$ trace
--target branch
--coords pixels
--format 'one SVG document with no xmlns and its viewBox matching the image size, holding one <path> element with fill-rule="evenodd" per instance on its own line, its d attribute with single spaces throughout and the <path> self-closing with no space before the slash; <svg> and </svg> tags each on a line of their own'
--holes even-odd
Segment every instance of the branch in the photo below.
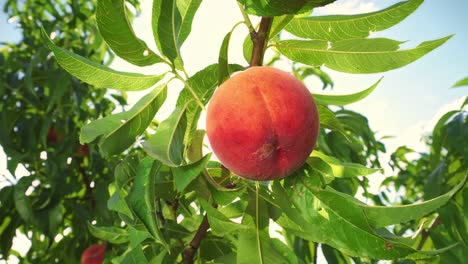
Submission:
<svg viewBox="0 0 468 264">
<path fill-rule="evenodd" d="M 430 234 L 430 229 L 434 228 L 435 227 L 441 223 L 440 221 L 440 217 L 438 215 L 427 228 L 422 231 L 421 235 L 421 239 L 417 247 L 417 250 L 421 250 L 423 247 L 426 241 Z"/>
<path fill-rule="evenodd" d="M 201 223 L 195 235 L 189 244 L 183 251 L 182 253 L 183 261 L 185 264 L 193 264 L 194 262 L 194 256 L 200 245 L 207 232 L 210 227 L 207 216 L 206 212 Z M 226 188 L 232 188 L 229 182 L 226 186 Z M 219 206 L 217 204 L 213 203 L 213 207 L 216 208 Z"/>
<path fill-rule="evenodd" d="M 258 32 L 251 32 L 251 39 L 253 43 L 253 47 L 251 59 L 250 66 L 260 66 L 263 64 L 263 60 L 265 48 L 268 41 L 270 31 L 273 18 L 269 17 L 262 17 L 259 28 Z"/>
<path fill-rule="evenodd" d="M 189 264 L 195 263 L 194 262 L 193 258 L 195 253 L 199 247 L 203 238 L 204 238 L 210 226 L 207 218 L 207 214 L 205 214 L 205 215 L 202 222 L 199 227 L 194 237 L 190 243 L 188 247 L 185 248 L 182 254 L 184 263 Z"/>
</svg>

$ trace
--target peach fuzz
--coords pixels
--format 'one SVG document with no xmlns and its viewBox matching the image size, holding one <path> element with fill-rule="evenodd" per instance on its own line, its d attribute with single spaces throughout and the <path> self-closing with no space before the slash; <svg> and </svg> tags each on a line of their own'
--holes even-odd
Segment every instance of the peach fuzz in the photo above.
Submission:
<svg viewBox="0 0 468 264">
<path fill-rule="evenodd" d="M 207 113 L 207 135 L 213 151 L 224 166 L 240 176 L 254 180 L 271 180 L 286 177 L 302 166 L 315 146 L 319 128 L 319 120 L 316 106 L 311 95 L 303 83 L 287 72 L 271 67 L 257 66 L 236 74 L 222 84 L 215 92 L 209 103 Z"/>
</svg>

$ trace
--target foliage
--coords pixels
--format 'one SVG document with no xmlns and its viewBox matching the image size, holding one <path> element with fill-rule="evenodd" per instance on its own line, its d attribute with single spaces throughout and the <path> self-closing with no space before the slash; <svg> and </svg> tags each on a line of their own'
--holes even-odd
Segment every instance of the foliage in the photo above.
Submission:
<svg viewBox="0 0 468 264">
<path fill-rule="evenodd" d="M 447 192 L 466 177 L 467 169 L 468 148 L 465 143 L 468 136 L 468 113 L 466 109 L 467 100 L 465 100 L 459 110 L 450 111 L 444 114 L 437 122 L 432 132 L 426 139 L 429 151 L 420 153 L 403 146 L 397 149 L 391 156 L 391 165 L 398 173 L 393 177 L 388 178 L 382 183 L 388 190 L 394 187 L 397 191 L 404 186 L 405 195 L 401 197 L 401 204 L 410 204 L 423 200 L 434 200 L 442 194 Z M 428 215 L 417 221 L 412 221 L 395 226 L 394 231 L 398 235 L 408 232 L 421 232 L 420 238 L 416 244 L 418 249 L 426 250 L 435 247 L 443 248 L 457 242 L 457 246 L 441 254 L 437 259 L 442 263 L 463 263 L 468 253 L 468 234 L 467 213 L 468 197 L 465 185 L 464 191 L 457 192 L 452 199 L 435 213 Z M 373 197 L 380 204 L 392 204 L 389 200 L 382 197 Z M 416 154 L 417 158 L 410 159 L 411 154 Z"/>
<path fill-rule="evenodd" d="M 58 243 L 42 243 L 36 234 L 51 234 L 51 223 L 63 229 L 69 221 L 84 226 L 87 220 L 96 219 L 97 225 L 87 223 L 90 234 L 109 243 L 106 259 L 115 263 L 173 263 L 177 262 L 254 263 L 315 263 L 319 244 L 328 261 L 334 263 L 359 263 L 381 259 L 428 259 L 438 255 L 441 261 L 451 253 L 458 259 L 466 242 L 464 220 L 466 169 L 465 161 L 466 113 L 460 112 L 445 126 L 448 116 L 434 131 L 427 165 L 422 161 L 409 162 L 402 154 L 394 154 L 394 165 L 409 182 L 400 183 L 402 175 L 385 182 L 409 186 L 407 199 L 401 205 L 392 207 L 379 196 L 372 196 L 375 205 L 365 204 L 354 197 L 360 189 L 365 190 L 368 185 L 367 177 L 380 169 L 378 155 L 386 149 L 376 138 L 365 117 L 342 106 L 364 99 L 381 81 L 360 92 L 344 96 L 315 95 L 320 115 L 321 129 L 317 146 L 303 167 L 286 179 L 269 182 L 252 182 L 234 175 L 211 156 L 203 146 L 204 131 L 196 127 L 201 114 L 218 84 L 245 66 L 229 64 L 228 48 L 231 30 L 220 46 L 220 63 L 208 66 L 192 76 L 188 76 L 180 50 L 191 31 L 191 23 L 202 0 L 153 0 L 152 28 L 157 50 L 152 50 L 133 33 L 124 1 L 98 0 L 97 11 L 84 4 L 50 22 L 45 17 L 42 31 L 35 25 L 29 27 L 34 33 L 34 42 L 23 49 L 43 50 L 34 71 L 22 70 L 27 77 L 17 75 L 19 70 L 10 70 L 8 77 L 25 84 L 15 87 L 28 88 L 28 79 L 43 72 L 46 83 L 31 95 L 44 94 L 45 101 L 54 100 L 51 109 L 64 116 L 51 119 L 51 113 L 42 111 L 45 102 L 31 106 L 32 110 L 12 116 L 22 119 L 37 112 L 37 118 L 47 118 L 49 124 L 42 130 L 28 125 L 13 143 L 8 144 L 14 125 L 21 130 L 16 119 L 11 120 L 15 100 L 6 100 L 11 105 L 0 120 L 10 128 L 1 143 L 11 160 L 27 165 L 28 159 L 20 155 L 32 155 L 38 163 L 38 153 L 45 148 L 50 152 L 46 164 L 55 160 L 54 152 L 68 158 L 76 147 L 79 128 L 81 144 L 90 144 L 90 155 L 79 159 L 73 158 L 71 166 L 64 166 L 66 159 L 57 159 L 56 175 L 62 180 L 80 181 L 91 172 L 96 188 L 90 189 L 80 182 L 65 185 L 78 189 L 57 188 L 60 182 L 46 170 L 39 186 L 45 185 L 28 197 L 24 194 L 31 184 L 32 177 L 21 178 L 14 186 L 1 189 L 2 199 L 2 227 L 3 254 L 7 256 L 16 227 L 26 234 L 33 225 L 34 235 L 30 237 L 36 245 L 28 254 L 28 258 L 41 258 L 42 262 L 65 254 L 63 242 L 73 246 L 73 258 L 91 240 L 83 230 L 73 225 L 73 238 L 65 238 Z M 348 73 L 376 73 L 403 67 L 443 44 L 449 37 L 424 42 L 412 49 L 399 50 L 400 41 L 382 38 L 368 39 L 369 31 L 379 31 L 393 26 L 415 11 L 423 0 L 409 0 L 377 12 L 351 16 L 307 16 L 313 9 L 334 1 L 313 0 L 303 1 L 239 0 L 239 6 L 250 33 L 243 45 L 244 55 L 250 64 L 260 64 L 266 46 L 277 54 L 266 64 L 273 65 L 279 60 L 293 59 L 291 71 L 302 80 L 314 74 L 322 79 L 325 87 L 334 84 L 320 66 Z M 104 42 L 121 58 L 137 66 L 167 64 L 170 70 L 149 75 L 117 71 L 108 67 Z M 129 111 L 111 114 L 114 106 L 105 94 L 105 88 L 127 91 L 150 89 Z M 184 83 L 173 112 L 165 121 L 151 122 L 166 98 L 166 84 L 176 78 Z M 66 131 L 58 149 L 50 149 L 46 143 L 29 144 L 17 151 L 18 142 L 38 137 L 29 134 L 47 130 L 53 121 L 58 132 Z M 416 231 L 422 221 L 434 218 L 434 211 L 444 223 L 440 232 L 430 232 L 432 243 L 422 243 L 426 233 L 404 238 L 406 230 Z M 66 215 L 68 206 L 80 206 L 80 198 L 97 196 L 95 208 L 83 201 L 88 216 Z M 40 35 L 62 68 L 89 85 L 80 83 L 59 69 L 39 42 Z M 83 95 L 74 102 L 69 86 L 55 84 L 57 75 L 71 82 L 72 91 L 82 91 Z M 46 96 L 59 90 L 49 88 L 50 82 L 65 90 L 59 100 Z M 249 19 L 249 14 L 263 16 L 257 31 Z M 282 39 L 282 29 L 303 39 Z M 86 19 L 95 15 L 99 34 L 92 34 L 96 29 Z M 422 175 L 429 175 L 440 185 L 425 184 Z M 79 177 L 64 177 L 74 165 Z M 25 56 L 17 67 L 28 65 L 30 56 Z M 137 138 L 144 140 L 142 149 L 134 145 Z M 280 226 L 281 233 L 272 233 L 272 226 Z M 157 130 L 153 135 L 145 133 L 147 127 Z M 26 90 L 17 95 L 29 100 Z M 2 60 L 14 58 L 5 51 Z M 49 246 L 58 251 L 40 252 Z M 124 97 L 113 95 L 121 103 L 125 103 Z M 54 199 L 48 198 L 56 192 L 62 194 Z M 46 210 L 49 217 L 37 216 Z M 325 31 L 316 30 L 326 24 Z M 404 174 L 409 168 L 413 175 Z M 50 38 L 53 31 L 58 38 Z M 3 234 L 11 234 L 4 241 Z M 103 160 L 96 149 L 108 160 Z"/>
<path fill-rule="evenodd" d="M 8 158 L 7 167 L 12 176 L 2 175 L 2 180 L 9 180 L 11 185 L 0 189 L 0 241 L 2 258 L 18 254 L 10 249 L 17 229 L 31 241 L 31 248 L 22 260 L 31 263 L 50 263 L 57 262 L 78 263 L 83 250 L 98 240 L 87 232 L 87 223 L 95 220 L 104 225 L 120 224 L 115 214 L 107 210 L 108 186 L 114 178 L 114 169 L 118 158 L 103 160 L 94 145 L 80 144 L 78 139 L 80 130 L 88 121 L 111 115 L 118 105 L 126 105 L 125 97 L 117 92 L 108 97 L 106 90 L 97 90 L 71 76 L 57 64 L 42 40 L 38 21 L 49 31 L 60 37 L 60 45 L 77 53 L 104 64 L 109 64 L 114 56 L 109 53 L 93 21 L 89 19 L 96 11 L 93 4 L 75 1 L 71 2 L 25 1 L 21 3 L 14 1 L 6 1 L 5 10 L 12 18 L 16 18 L 23 32 L 23 39 L 17 44 L 9 43 L 0 48 L 0 143 Z M 15 171 L 20 163 L 30 176 L 15 178 Z"/>
</svg>

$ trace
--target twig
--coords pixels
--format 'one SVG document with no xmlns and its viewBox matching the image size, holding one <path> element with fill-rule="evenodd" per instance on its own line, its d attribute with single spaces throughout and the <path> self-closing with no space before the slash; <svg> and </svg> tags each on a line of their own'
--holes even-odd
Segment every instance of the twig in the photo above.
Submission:
<svg viewBox="0 0 468 264">
<path fill-rule="evenodd" d="M 417 247 L 417 250 L 421 250 L 423 247 L 426 241 L 430 234 L 430 229 L 434 228 L 435 227 L 440 224 L 440 218 L 441 217 L 437 216 L 428 227 L 421 232 L 421 239 Z"/>
<path fill-rule="evenodd" d="M 206 110 L 204 105 L 201 99 L 200 99 L 191 85 L 188 79 L 189 79 L 188 75 L 184 68 L 182 68 L 182 70 L 184 74 L 186 79 L 179 74 L 175 69 L 174 72 L 174 73 L 177 79 L 179 79 L 186 87 L 190 92 L 198 105 L 200 106 L 202 110 Z"/>
<path fill-rule="evenodd" d="M 248 29 L 251 34 L 254 33 L 255 33 L 255 29 L 252 24 L 247 14 L 244 9 L 243 5 L 242 4 L 238 2 L 238 5 L 242 15 L 244 19 L 244 22 L 248 28 Z"/>
<path fill-rule="evenodd" d="M 190 264 L 194 263 L 194 256 L 207 232 L 210 227 L 207 216 L 206 212 L 201 223 L 195 235 L 187 247 L 184 249 L 182 253 L 183 261 L 185 264 Z M 212 206 L 217 209 L 218 205 L 214 203 L 213 202 Z M 226 186 L 226 188 L 232 188 L 229 182 Z"/>
<path fill-rule="evenodd" d="M 184 263 L 189 264 L 195 263 L 193 258 L 195 254 L 207 232 L 210 226 L 207 218 L 207 214 L 206 213 L 194 237 L 190 243 L 184 250 L 182 254 Z"/>
<path fill-rule="evenodd" d="M 263 62 L 264 53 L 266 45 L 268 42 L 269 34 L 273 18 L 269 17 L 262 17 L 259 28 L 258 32 L 251 32 L 251 39 L 253 43 L 253 48 L 251 57 L 250 66 L 262 66 Z"/>
</svg>

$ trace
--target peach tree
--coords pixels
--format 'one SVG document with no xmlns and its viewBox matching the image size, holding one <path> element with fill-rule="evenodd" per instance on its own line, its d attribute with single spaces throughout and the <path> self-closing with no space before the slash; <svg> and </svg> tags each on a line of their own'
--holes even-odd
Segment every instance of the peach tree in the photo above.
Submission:
<svg viewBox="0 0 468 264">
<path fill-rule="evenodd" d="M 2 24 L 0 29 L 0 151 L 6 154 L 0 156 L 0 264 L 5 260 L 14 263 L 16 258 L 22 263 L 77 263 L 83 250 L 99 240 L 87 232 L 74 232 L 87 229 L 87 221 L 95 220 L 104 225 L 113 225 L 117 218 L 117 213 L 107 210 L 108 184 L 114 180 L 113 170 L 121 156 L 116 156 L 105 160 L 93 145 L 82 145 L 79 141 L 79 132 L 89 119 L 96 119 L 104 115 L 109 115 L 118 107 L 126 104 L 126 98 L 120 94 L 107 95 L 107 90 L 97 90 L 73 77 L 59 66 L 42 39 L 39 23 L 48 28 L 60 28 L 61 45 L 95 61 L 110 63 L 115 56 L 109 52 L 105 42 L 99 36 L 94 21 L 89 19 L 95 12 L 95 1 L 9 1 L 2 1 L 1 21 L 8 15 L 10 25 Z M 131 149 L 132 154 L 139 149 Z"/>
<path fill-rule="evenodd" d="M 460 192 L 466 181 L 465 165 L 455 168 L 459 174 L 447 188 L 419 203 L 391 206 L 366 204 L 354 197 L 359 187 L 366 188 L 369 182 L 366 177 L 381 170 L 377 155 L 386 148 L 376 139 L 363 115 L 344 109 L 346 105 L 362 100 L 376 88 L 381 80 L 357 93 L 346 95 L 313 94 L 321 124 L 316 146 L 302 166 L 283 179 L 259 182 L 246 179 L 234 173 L 216 159 L 206 145 L 204 125 L 198 125 L 201 115 L 218 87 L 233 75 L 250 67 L 265 65 L 273 66 L 282 61 L 290 62 L 290 72 L 301 80 L 313 75 L 319 76 L 326 85 L 332 83 L 324 68 L 351 74 L 379 73 L 399 68 L 419 59 L 447 41 L 451 36 L 424 42 L 413 48 L 400 49 L 400 41 L 384 38 L 369 38 L 369 33 L 384 30 L 398 24 L 422 4 L 423 0 L 407 0 L 376 12 L 354 15 L 315 16 L 311 13 L 314 8 L 331 4 L 334 0 L 238 0 L 239 9 L 231 12 L 242 12 L 243 23 L 249 31 L 242 48 L 246 62 L 242 65 L 229 63 L 230 39 L 236 24 L 220 44 L 218 63 L 206 67 L 193 75 L 188 74 L 180 50 L 190 33 L 193 20 L 202 0 L 154 0 L 152 4 L 152 28 L 156 49 L 152 49 L 135 35 L 128 18 L 127 2 L 123 0 L 98 0 L 95 16 L 100 35 L 115 55 L 136 66 L 165 65 L 167 69 L 150 75 L 115 70 L 57 45 L 49 36 L 60 29 L 53 25 L 44 25 L 43 39 L 61 66 L 72 75 L 96 89 L 112 89 L 124 92 L 148 90 L 147 94 L 127 111 L 106 115 L 87 124 L 81 130 L 79 142 L 97 147 L 102 157 L 111 158 L 123 153 L 127 156 L 114 168 L 114 182 L 109 185 L 108 209 L 118 213 L 121 223 L 112 225 L 88 224 L 89 231 L 97 238 L 108 241 L 106 260 L 116 263 L 316 263 L 319 244 L 328 261 L 338 263 L 359 262 L 368 260 L 431 259 L 459 245 L 455 242 L 441 246 L 435 243 L 424 248 L 418 246 L 424 235 L 413 228 L 413 236 L 398 235 L 392 227 L 399 224 L 420 221 L 443 206 Z M 164 120 L 153 119 L 171 92 L 167 86 L 177 80 L 185 85 L 178 96 L 171 114 Z M 257 26 L 250 21 L 255 15 L 262 18 Z M 144 151 L 134 154 L 128 151 L 136 148 Z M 272 51 L 272 57 L 264 56 L 266 50 Z"/>
</svg>

